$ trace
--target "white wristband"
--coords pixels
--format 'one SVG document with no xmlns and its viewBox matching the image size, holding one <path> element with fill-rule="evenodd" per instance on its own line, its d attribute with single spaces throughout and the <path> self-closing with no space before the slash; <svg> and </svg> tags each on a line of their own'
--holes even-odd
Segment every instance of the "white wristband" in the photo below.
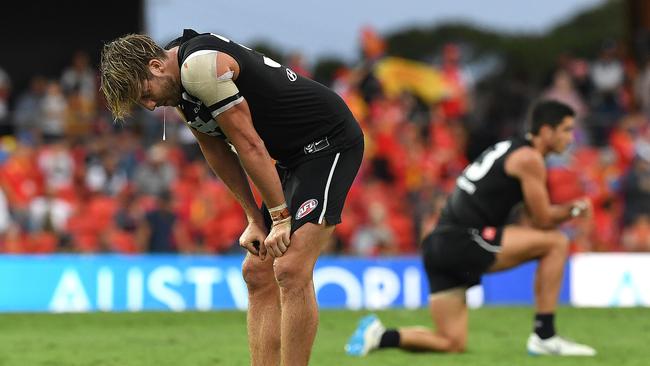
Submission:
<svg viewBox="0 0 650 366">
<path fill-rule="evenodd" d="M 577 217 L 581 214 L 582 210 L 581 208 L 577 206 L 573 206 L 570 211 L 570 216 L 573 218 Z"/>
<path fill-rule="evenodd" d="M 587 205 L 584 201 L 577 201 L 573 203 L 573 204 L 570 211 L 570 215 L 574 218 L 579 216 L 586 210 L 588 206 Z"/>
<path fill-rule="evenodd" d="M 289 222 L 290 224 L 291 220 L 291 217 L 287 217 L 283 219 L 278 221 L 273 221 L 272 226 L 273 227 Z"/>
<path fill-rule="evenodd" d="M 280 211 L 286 208 L 287 208 L 286 202 L 282 204 L 275 207 L 271 208 L 268 209 L 269 213 Z"/>
</svg>

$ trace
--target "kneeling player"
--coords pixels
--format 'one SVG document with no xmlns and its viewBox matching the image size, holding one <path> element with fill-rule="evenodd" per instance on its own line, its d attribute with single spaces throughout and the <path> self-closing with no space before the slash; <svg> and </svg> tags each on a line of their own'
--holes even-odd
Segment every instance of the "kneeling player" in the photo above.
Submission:
<svg viewBox="0 0 650 366">
<path fill-rule="evenodd" d="M 386 330 L 377 317 L 372 314 L 364 318 L 346 346 L 348 354 L 361 356 L 377 348 L 398 347 L 403 349 L 442 352 L 463 352 L 466 347 L 468 327 L 468 311 L 464 295 L 468 288 L 479 283 L 483 273 L 502 271 L 532 260 L 539 260 L 534 285 L 536 308 L 534 331 L 529 337 L 527 347 L 529 353 L 537 355 L 569 355 L 592 356 L 597 353 L 593 348 L 570 341 L 555 334 L 554 316 L 568 252 L 568 238 L 556 228 L 561 223 L 574 217 L 590 215 L 590 201 L 579 200 L 563 205 L 551 205 L 546 185 L 546 171 L 544 158 L 549 152 L 562 153 L 573 140 L 574 111 L 563 104 L 552 101 L 542 101 L 533 108 L 530 131 L 526 139 L 514 139 L 500 142 L 485 151 L 478 159 L 468 166 L 457 180 L 456 188 L 449 198 L 436 228 L 422 242 L 422 253 L 431 291 L 429 305 L 436 331 L 420 327 L 410 327 Z M 523 200 L 533 227 L 505 224 L 511 209 Z"/>
</svg>

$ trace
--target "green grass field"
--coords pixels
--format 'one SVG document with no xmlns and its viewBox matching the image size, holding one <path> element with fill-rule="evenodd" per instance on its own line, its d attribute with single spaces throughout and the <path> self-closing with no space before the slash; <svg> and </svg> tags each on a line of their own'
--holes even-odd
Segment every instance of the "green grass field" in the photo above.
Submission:
<svg viewBox="0 0 650 366">
<path fill-rule="evenodd" d="M 0 366 L 64 366 L 91 365 L 96 366 L 117 365 L 121 366 L 144 365 L 166 366 L 249 365 L 245 327 L 245 312 L 217 312 L 203 313 L 191 312 L 187 313 L 105 313 L 83 314 L 0 314 Z M 322 311 L 319 331 L 312 356 L 311 365 L 397 365 L 401 366 L 436 365 L 524 366 L 529 365 L 606 365 L 625 366 L 650 364 L 648 345 L 650 338 L 650 309 L 584 309 L 562 308 L 558 313 L 558 327 L 562 334 L 594 346 L 600 352 L 596 358 L 564 358 L 530 357 L 525 353 L 525 342 L 531 327 L 531 308 L 486 308 L 471 311 L 469 351 L 462 355 L 415 354 L 393 350 L 376 352 L 364 358 L 351 358 L 344 354 L 343 346 L 361 316 L 368 312 L 338 311 Z M 387 326 L 428 324 L 429 319 L 426 311 L 392 310 L 377 312 Z"/>
</svg>

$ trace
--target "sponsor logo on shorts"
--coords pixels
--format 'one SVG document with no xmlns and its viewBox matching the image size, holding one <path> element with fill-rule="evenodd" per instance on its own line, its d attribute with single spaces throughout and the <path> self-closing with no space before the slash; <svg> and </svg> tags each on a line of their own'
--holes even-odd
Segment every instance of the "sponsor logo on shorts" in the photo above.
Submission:
<svg viewBox="0 0 650 366">
<path fill-rule="evenodd" d="M 495 240 L 496 236 L 496 229 L 495 227 L 487 226 L 489 227 L 484 227 L 481 233 L 481 235 L 484 239 L 488 241 L 492 241 Z"/>
<path fill-rule="evenodd" d="M 324 150 L 330 146 L 329 142 L 327 137 L 317 141 L 312 142 L 304 146 L 304 150 L 305 154 L 309 154 Z"/>
<path fill-rule="evenodd" d="M 302 203 L 297 212 L 294 219 L 298 220 L 306 216 L 313 211 L 318 205 L 318 201 L 315 199 L 310 199 Z"/>
</svg>

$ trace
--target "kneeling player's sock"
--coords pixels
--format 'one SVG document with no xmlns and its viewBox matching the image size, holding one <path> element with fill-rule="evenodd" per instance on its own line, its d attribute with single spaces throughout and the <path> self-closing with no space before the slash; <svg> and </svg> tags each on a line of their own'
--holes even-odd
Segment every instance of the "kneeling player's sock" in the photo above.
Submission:
<svg viewBox="0 0 650 366">
<path fill-rule="evenodd" d="M 398 329 L 387 329 L 382 336 L 379 344 L 379 348 L 394 348 L 399 347 L 400 339 L 400 335 Z"/>
<path fill-rule="evenodd" d="M 556 334 L 554 324 L 554 313 L 542 314 L 539 313 L 535 315 L 534 332 L 542 339 L 547 339 L 554 336 Z"/>
</svg>

